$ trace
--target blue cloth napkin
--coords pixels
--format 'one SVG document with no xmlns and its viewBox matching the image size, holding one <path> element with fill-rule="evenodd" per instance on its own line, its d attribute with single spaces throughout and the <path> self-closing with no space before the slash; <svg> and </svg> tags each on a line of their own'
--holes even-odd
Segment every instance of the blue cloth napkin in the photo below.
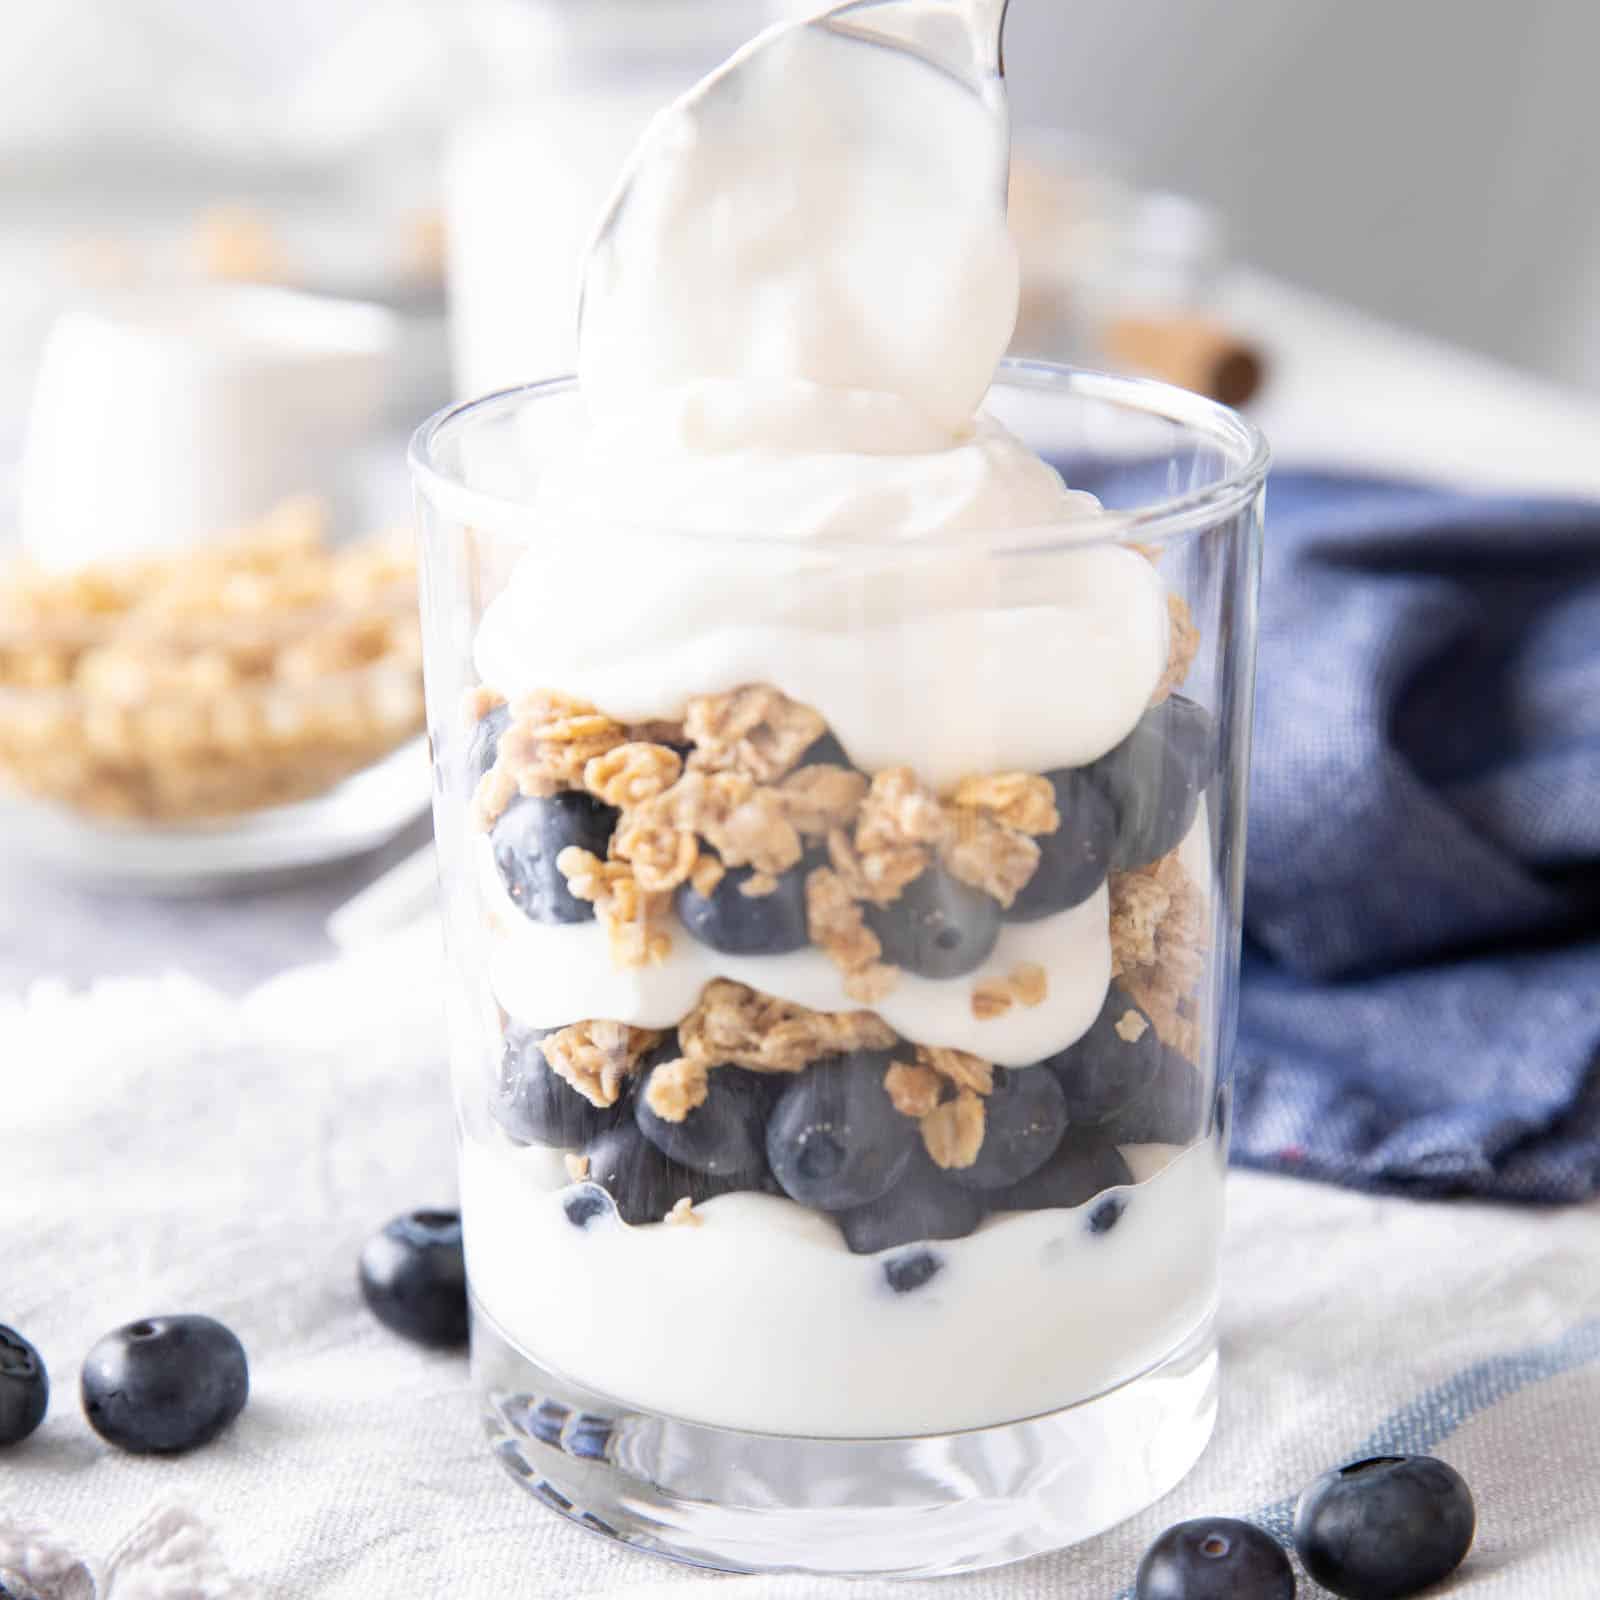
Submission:
<svg viewBox="0 0 1600 1600">
<path fill-rule="evenodd" d="M 1246 1164 L 1367 1187 L 1549 1201 L 1579 1199 L 1600 1190 L 1600 504 L 1502 499 L 1324 475 L 1280 473 L 1269 481 L 1235 1104 L 1234 1158 Z"/>
</svg>

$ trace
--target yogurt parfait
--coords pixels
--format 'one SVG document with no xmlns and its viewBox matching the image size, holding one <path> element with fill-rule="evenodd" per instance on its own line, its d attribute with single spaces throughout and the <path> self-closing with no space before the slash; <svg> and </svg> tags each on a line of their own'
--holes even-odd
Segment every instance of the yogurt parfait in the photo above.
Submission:
<svg viewBox="0 0 1600 1600">
<path fill-rule="evenodd" d="M 485 1424 L 505 1464 L 549 1505 L 628 1542 L 729 1568 L 933 1572 L 983 1565 L 1085 1538 L 1166 1492 L 1202 1449 L 1215 1409 L 1214 1312 L 1225 1120 L 1263 445 L 1237 417 L 1163 387 L 1001 361 L 1018 306 L 996 81 L 953 68 L 945 8 L 864 5 L 770 34 L 652 124 L 588 261 L 575 378 L 490 397 L 427 424 L 413 448 L 423 526 L 425 651 L 448 939 L 464 1224 Z"/>
</svg>

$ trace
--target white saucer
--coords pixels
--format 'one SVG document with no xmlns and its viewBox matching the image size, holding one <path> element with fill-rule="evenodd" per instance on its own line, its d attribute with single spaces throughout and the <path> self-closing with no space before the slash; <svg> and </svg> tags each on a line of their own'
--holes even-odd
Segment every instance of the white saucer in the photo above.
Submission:
<svg viewBox="0 0 1600 1600">
<path fill-rule="evenodd" d="M 418 737 L 322 796 L 211 823 L 172 825 L 92 821 L 72 812 L 9 795 L 0 800 L 0 826 L 10 847 L 49 868 L 109 890 L 164 896 L 198 895 L 269 874 L 298 871 L 341 861 L 377 848 L 420 814 L 429 802 L 430 780 L 426 738 Z"/>
</svg>

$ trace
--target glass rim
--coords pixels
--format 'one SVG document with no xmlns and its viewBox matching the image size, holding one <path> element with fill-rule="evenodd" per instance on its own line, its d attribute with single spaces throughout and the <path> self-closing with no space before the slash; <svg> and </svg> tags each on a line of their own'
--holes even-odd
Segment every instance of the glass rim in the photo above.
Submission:
<svg viewBox="0 0 1600 1600">
<path fill-rule="evenodd" d="M 1190 532 L 1216 527 L 1237 515 L 1260 493 L 1271 464 L 1271 449 L 1263 432 L 1234 408 L 1158 379 L 1120 375 L 1026 357 L 1006 357 L 1000 362 L 993 385 L 1037 392 L 1065 392 L 1172 423 L 1217 443 L 1233 463 L 1217 481 L 1136 507 L 1107 509 L 1107 530 L 1092 537 L 1063 532 L 1075 526 L 1071 522 L 994 531 L 1014 548 L 1018 543 L 1034 550 L 1058 545 L 1078 549 L 1137 541 L 1155 546 Z M 571 374 L 510 386 L 445 406 L 423 421 L 412 433 L 406 455 L 414 485 L 436 501 L 447 503 L 467 522 L 525 521 L 530 503 L 473 488 L 439 462 L 436 446 L 447 430 L 514 400 L 534 401 L 577 392 L 577 378 Z M 816 545 L 802 536 L 722 533 L 641 525 L 626 531 L 719 544 Z M 858 537 L 829 541 L 829 549 L 893 552 L 903 557 L 918 547 L 902 539 Z"/>
</svg>

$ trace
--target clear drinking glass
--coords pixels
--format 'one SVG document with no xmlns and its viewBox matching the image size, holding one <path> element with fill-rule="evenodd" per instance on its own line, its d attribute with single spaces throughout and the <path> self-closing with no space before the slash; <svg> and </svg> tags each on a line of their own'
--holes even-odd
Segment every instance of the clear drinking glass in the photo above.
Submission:
<svg viewBox="0 0 1600 1600">
<path fill-rule="evenodd" d="M 1103 519 L 974 540 L 813 543 L 615 526 L 533 513 L 541 473 L 582 410 L 570 381 L 512 390 L 445 412 L 418 431 L 412 452 L 422 534 L 424 634 L 476 1381 L 491 1448 L 527 1490 L 564 1515 L 640 1548 L 729 1569 L 936 1574 L 995 1564 L 1088 1538 L 1163 1495 L 1199 1457 L 1216 1415 L 1214 1308 L 1233 1034 L 1265 442 L 1228 410 L 1163 385 L 1011 361 L 986 407 L 1109 510 Z M 622 700 L 656 671 L 692 687 L 679 717 L 638 727 Z M 494 682 L 527 654 L 552 681 Z M 930 767 L 919 774 L 892 759 L 913 734 Z M 1019 682 L 1017 636 L 1037 643 Z"/>
</svg>

